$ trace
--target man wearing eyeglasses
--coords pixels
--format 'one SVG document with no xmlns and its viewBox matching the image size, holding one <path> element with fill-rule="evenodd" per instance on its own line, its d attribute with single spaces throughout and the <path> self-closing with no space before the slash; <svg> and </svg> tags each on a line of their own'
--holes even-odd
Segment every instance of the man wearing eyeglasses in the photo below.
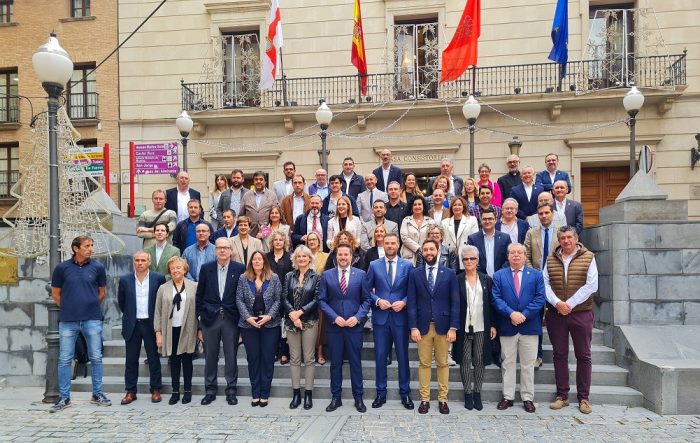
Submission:
<svg viewBox="0 0 700 443">
<path fill-rule="evenodd" d="M 481 214 L 481 230 L 473 234 L 468 237 L 468 244 L 476 246 L 479 251 L 479 256 L 483 258 L 479 263 L 478 271 L 488 275 L 492 277 L 496 271 L 507 265 L 507 250 L 508 246 L 511 242 L 510 236 L 495 229 L 497 219 L 493 208 L 485 208 Z"/>
<path fill-rule="evenodd" d="M 211 234 L 210 225 L 206 225 L 202 223 L 196 226 L 195 232 L 197 241 L 196 243 L 186 248 L 183 253 L 182 258 L 187 261 L 189 268 L 187 276 L 190 280 L 197 282 L 202 265 L 215 259 L 215 249 L 209 240 Z"/>
<path fill-rule="evenodd" d="M 507 166 L 508 172 L 499 178 L 497 182 L 504 197 L 510 196 L 510 191 L 516 186 L 520 185 L 522 182 L 519 169 L 520 160 L 517 155 L 512 154 L 507 157 Z"/>
<path fill-rule="evenodd" d="M 238 377 L 237 352 L 239 337 L 239 315 L 235 299 L 239 276 L 245 271 L 244 265 L 231 260 L 232 250 L 230 240 L 222 237 L 215 241 L 216 260 L 203 264 L 200 271 L 196 295 L 196 309 L 200 327 L 197 337 L 204 343 L 205 361 L 205 397 L 201 400 L 201 405 L 207 405 L 215 400 L 217 391 L 217 370 L 219 359 L 219 349 L 222 342 L 224 351 L 226 388 L 225 390 L 227 403 L 231 405 L 237 404 L 237 381 Z"/>
</svg>

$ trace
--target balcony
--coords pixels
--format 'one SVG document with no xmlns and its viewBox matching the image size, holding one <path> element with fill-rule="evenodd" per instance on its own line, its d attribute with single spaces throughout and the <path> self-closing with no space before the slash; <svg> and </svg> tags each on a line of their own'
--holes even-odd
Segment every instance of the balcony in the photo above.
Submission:
<svg viewBox="0 0 700 443">
<path fill-rule="evenodd" d="M 84 126 L 97 123 L 98 117 L 98 102 L 99 94 L 95 92 L 79 93 L 69 93 L 67 103 L 67 111 L 70 118 L 73 122 L 82 120 L 84 124 L 78 124 L 75 126 Z"/>
<path fill-rule="evenodd" d="M 560 80 L 559 65 L 550 63 L 481 67 L 465 72 L 457 81 L 439 84 L 440 69 L 426 67 L 419 73 L 400 71 L 383 74 L 371 74 L 367 76 L 367 96 L 360 95 L 359 77 L 356 75 L 278 79 L 272 90 L 262 92 L 257 89 L 257 82 L 250 81 L 230 82 L 182 83 L 182 108 L 189 111 L 199 111 L 244 108 L 262 108 L 308 106 L 317 107 L 319 98 L 324 98 L 329 105 L 361 103 L 386 103 L 420 99 L 452 100 L 465 98 L 470 94 L 481 97 L 490 97 L 543 94 L 556 94 L 560 92 L 573 92 L 580 94 L 606 89 L 626 87 L 633 83 L 639 87 L 672 90 L 677 86 L 686 85 L 686 53 L 678 55 L 639 57 L 627 61 L 628 66 L 634 66 L 633 73 L 623 74 L 621 59 L 574 61 L 568 63 L 566 75 Z"/>
<path fill-rule="evenodd" d="M 0 129 L 6 128 L 9 129 L 15 129 L 19 127 L 20 116 L 19 97 L 15 96 L 4 97 L 0 95 Z"/>
</svg>

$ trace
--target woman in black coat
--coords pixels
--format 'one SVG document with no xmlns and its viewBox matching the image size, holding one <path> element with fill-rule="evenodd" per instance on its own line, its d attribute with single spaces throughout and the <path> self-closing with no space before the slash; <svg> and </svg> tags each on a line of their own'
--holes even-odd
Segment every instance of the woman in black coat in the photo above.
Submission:
<svg viewBox="0 0 700 443">
<path fill-rule="evenodd" d="M 288 251 L 290 243 L 289 236 L 282 231 L 273 231 L 268 238 L 269 251 L 266 255 L 272 272 L 278 276 L 280 282 L 284 282 L 288 272 L 292 271 L 292 262 Z M 284 365 L 289 362 L 289 349 L 287 341 L 280 328 L 279 346 L 276 355 L 276 360 L 279 360 L 280 364 Z M 281 312 L 281 316 L 285 316 L 285 312 Z"/>
<path fill-rule="evenodd" d="M 483 383 L 486 366 L 492 363 L 492 341 L 496 338 L 495 315 L 491 310 L 492 279 L 488 276 L 477 271 L 479 256 L 479 250 L 471 244 L 463 247 L 461 254 L 465 269 L 457 275 L 458 284 L 460 291 L 460 327 L 457 332 L 457 339 L 453 346 L 453 358 L 460 366 L 460 372 L 465 394 L 464 405 L 467 410 L 473 409 L 482 410 L 481 390 Z"/>
</svg>

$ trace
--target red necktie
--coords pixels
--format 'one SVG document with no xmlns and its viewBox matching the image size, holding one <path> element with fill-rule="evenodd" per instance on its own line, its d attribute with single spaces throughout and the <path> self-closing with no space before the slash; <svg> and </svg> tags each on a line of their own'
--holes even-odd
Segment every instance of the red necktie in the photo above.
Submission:
<svg viewBox="0 0 700 443">
<path fill-rule="evenodd" d="M 520 280 L 518 277 L 519 270 L 514 270 L 513 276 L 514 282 L 514 286 L 516 291 L 516 295 L 519 299 L 520 293 Z"/>
<path fill-rule="evenodd" d="M 317 216 L 313 216 L 312 231 L 317 232 L 318 232 Z"/>
<path fill-rule="evenodd" d="M 342 272 L 341 276 L 340 283 L 341 290 L 343 295 L 346 295 L 347 289 L 347 285 L 346 272 L 348 272 L 344 269 Z"/>
</svg>

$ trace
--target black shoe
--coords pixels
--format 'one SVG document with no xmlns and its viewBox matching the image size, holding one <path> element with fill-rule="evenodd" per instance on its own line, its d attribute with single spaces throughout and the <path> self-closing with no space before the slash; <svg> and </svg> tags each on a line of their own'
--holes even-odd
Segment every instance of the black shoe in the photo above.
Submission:
<svg viewBox="0 0 700 443">
<path fill-rule="evenodd" d="M 290 403 L 289 408 L 292 409 L 296 409 L 301 403 L 301 394 L 300 389 L 293 389 L 293 397 Z"/>
<path fill-rule="evenodd" d="M 178 392 L 173 392 L 168 402 L 169 405 L 173 405 L 177 404 L 180 399 L 180 393 Z"/>
<path fill-rule="evenodd" d="M 182 404 L 188 404 L 191 402 L 192 396 L 192 392 L 190 391 L 185 391 L 182 398 Z"/>
<path fill-rule="evenodd" d="M 305 390 L 304 399 L 304 403 L 303 407 L 306 411 L 307 410 L 311 409 L 313 406 L 312 395 L 312 391 L 310 390 Z"/>
<path fill-rule="evenodd" d="M 409 395 L 404 397 L 402 397 L 401 402 L 405 409 L 412 410 L 415 408 L 414 404 Z"/>
<path fill-rule="evenodd" d="M 474 407 L 476 410 L 481 411 L 483 409 L 483 405 L 480 392 L 476 392 L 472 395 L 474 396 Z"/>
<path fill-rule="evenodd" d="M 216 399 L 216 395 L 212 394 L 207 394 L 203 397 L 201 401 L 201 405 L 206 405 L 204 406 L 211 404 Z"/>
<path fill-rule="evenodd" d="M 258 407 L 260 404 L 260 400 L 258 399 L 256 399 L 251 401 L 251 407 Z"/>
<path fill-rule="evenodd" d="M 326 412 L 332 412 L 334 411 L 341 406 L 342 406 L 342 402 L 340 398 L 334 398 L 336 397 L 332 398 L 331 402 L 326 408 Z"/>
<path fill-rule="evenodd" d="M 226 397 L 227 403 L 230 405 L 236 405 L 239 403 L 235 394 L 227 394 Z"/>
<path fill-rule="evenodd" d="M 262 408 L 267 406 L 269 402 L 267 401 L 269 400 L 262 400 L 262 398 L 259 402 L 259 407 L 261 407 Z"/>
<path fill-rule="evenodd" d="M 471 393 L 465 393 L 464 396 L 464 407 L 468 410 L 473 410 L 474 406 L 474 395 Z"/>
<path fill-rule="evenodd" d="M 365 413 L 367 410 L 362 398 L 359 397 L 355 399 L 355 403 L 354 404 L 357 411 L 361 413 Z"/>
<path fill-rule="evenodd" d="M 371 406 L 376 409 L 376 408 L 380 408 L 382 406 L 386 403 L 386 397 L 378 396 L 377 396 L 373 402 Z"/>
</svg>

